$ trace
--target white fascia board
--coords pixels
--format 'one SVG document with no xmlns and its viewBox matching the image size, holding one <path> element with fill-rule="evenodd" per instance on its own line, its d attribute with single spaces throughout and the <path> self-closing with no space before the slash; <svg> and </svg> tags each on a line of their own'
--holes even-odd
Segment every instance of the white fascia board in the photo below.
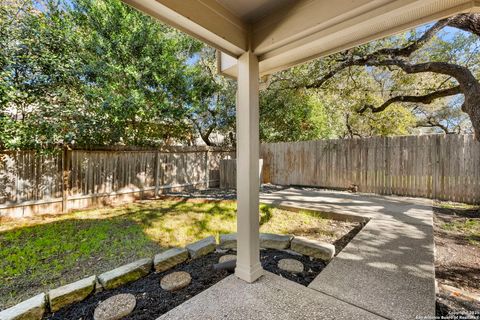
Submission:
<svg viewBox="0 0 480 320">
<path fill-rule="evenodd" d="M 215 0 L 122 0 L 127 4 L 198 39 L 232 56 L 237 57 L 246 52 L 248 43 L 248 26 L 242 21 L 216 2 Z"/>
<path fill-rule="evenodd" d="M 216 54 L 217 60 L 217 67 L 218 73 L 224 76 L 234 79 L 236 79 L 238 75 L 238 64 L 237 66 L 238 61 L 237 59 L 223 52 L 219 51 L 218 50 Z"/>
<path fill-rule="evenodd" d="M 309 34 L 302 33 L 301 37 L 297 39 L 290 33 L 285 33 L 285 37 L 290 40 L 286 41 L 282 38 L 275 37 L 282 23 L 278 22 L 274 28 L 270 23 L 272 35 L 268 39 L 276 39 L 268 44 L 270 49 L 266 51 L 267 46 L 261 44 L 258 39 L 253 42 L 260 46 L 254 48 L 255 53 L 259 55 L 261 75 L 273 73 L 318 57 L 324 56 L 397 33 L 407 30 L 416 26 L 446 17 L 457 13 L 478 11 L 478 0 L 448 0 L 444 1 L 432 0 L 396 0 L 359 15 L 350 15 L 346 13 L 342 15 L 351 17 L 343 21 L 338 21 L 338 17 L 335 17 L 336 23 L 324 23 L 325 28 L 309 28 L 313 32 Z M 297 21 L 302 24 L 302 17 L 289 15 L 286 19 Z M 310 0 L 310 6 L 314 2 L 325 2 L 322 0 Z M 304 23 L 312 26 L 312 20 Z M 303 10 L 299 10 L 296 14 L 302 14 Z M 282 43 L 278 48 L 275 43 Z M 369 1 L 378 3 L 385 1 Z M 258 31 L 254 28 L 254 34 Z M 359 10 L 358 6 L 355 10 Z"/>
</svg>

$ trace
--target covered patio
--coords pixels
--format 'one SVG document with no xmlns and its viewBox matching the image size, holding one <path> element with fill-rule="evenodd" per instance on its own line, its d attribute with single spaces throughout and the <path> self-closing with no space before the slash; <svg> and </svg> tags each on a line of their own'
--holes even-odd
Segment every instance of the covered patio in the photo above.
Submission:
<svg viewBox="0 0 480 320">
<path fill-rule="evenodd" d="M 286 280 L 267 275 L 250 287 L 242 282 L 253 283 L 264 275 L 259 259 L 259 126 L 259 78 L 312 59 L 350 48 L 363 43 L 397 33 L 416 26 L 463 12 L 479 12 L 480 2 L 476 0 L 345 0 L 337 1 L 315 0 L 181 0 L 123 0 L 129 5 L 181 30 L 218 49 L 218 69 L 223 75 L 236 78 L 238 82 L 237 105 L 237 137 L 238 247 L 236 275 L 241 280 L 228 278 L 191 301 L 168 314 L 163 318 L 191 318 L 192 314 L 202 313 L 207 318 L 257 318 L 256 313 L 246 309 L 249 301 L 253 304 L 256 300 L 248 292 L 258 290 L 256 297 L 266 288 L 276 291 L 275 295 L 280 296 Z M 432 303 L 423 310 L 418 310 L 414 302 L 408 316 L 433 316 L 434 293 L 426 296 Z M 203 307 L 196 308 L 195 301 L 208 296 L 211 304 L 216 305 L 225 312 L 207 314 L 213 310 Z M 365 318 L 346 311 L 348 306 L 337 308 L 346 312 L 334 312 L 329 318 Z M 369 309 L 370 317 L 401 318 L 400 314 L 379 312 Z M 330 305 L 329 294 L 322 294 L 323 298 L 314 299 L 309 302 Z M 311 289 L 294 288 L 291 294 L 310 296 Z M 218 294 L 219 286 L 224 286 L 222 290 L 231 289 L 239 301 L 230 300 L 232 294 Z M 404 221 L 390 221 L 386 219 L 384 223 L 400 223 L 399 230 L 411 223 Z M 337 298 L 337 303 L 351 305 L 347 298 Z M 258 318 L 274 318 L 275 312 L 267 316 L 268 310 Z M 292 318 L 303 318 L 299 313 L 294 317 L 295 309 L 289 309 Z M 364 306 L 355 306 L 357 312 L 363 312 L 368 308 Z M 244 312 L 236 316 L 229 314 L 235 310 Z M 411 292 L 409 299 L 414 299 L 419 292 Z M 252 298 L 241 303 L 242 296 Z M 314 311 L 309 316 L 316 318 Z M 428 290 L 433 290 L 430 282 Z M 274 307 L 269 301 L 265 304 Z M 420 274 L 426 270 L 417 270 Z"/>
<path fill-rule="evenodd" d="M 432 200 L 388 196 L 378 196 L 335 191 L 306 190 L 291 188 L 271 193 L 261 193 L 260 202 L 292 210 L 304 209 L 327 212 L 336 219 L 364 218 L 368 223 L 307 287 L 268 272 L 255 282 L 250 284 L 232 275 L 165 314 L 158 319 L 193 319 L 201 315 L 206 319 L 374 319 L 412 319 L 426 317 L 434 318 L 435 312 L 435 286 Z"/>
</svg>

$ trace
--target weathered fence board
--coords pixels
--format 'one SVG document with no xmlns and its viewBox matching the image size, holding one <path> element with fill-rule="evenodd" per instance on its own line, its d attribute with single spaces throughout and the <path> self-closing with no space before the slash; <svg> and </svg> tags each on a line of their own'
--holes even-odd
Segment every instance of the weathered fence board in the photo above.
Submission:
<svg viewBox="0 0 480 320">
<path fill-rule="evenodd" d="M 313 186 L 337 189 L 347 189 L 357 185 L 358 191 L 382 194 L 391 194 L 423 197 L 469 203 L 480 203 L 480 143 L 470 135 L 423 135 L 425 136 L 375 137 L 363 139 L 309 141 L 305 142 L 262 144 L 260 157 L 264 159 L 270 181 L 275 184 Z"/>
<path fill-rule="evenodd" d="M 219 187 L 222 189 L 235 189 L 236 187 L 237 176 L 236 163 L 236 159 L 222 159 L 220 162 L 220 182 Z M 259 159 L 259 182 L 261 183 L 267 180 L 265 173 L 264 163 L 263 159 Z"/>
<path fill-rule="evenodd" d="M 65 151 L 47 155 L 40 154 L 33 151 L 5 152 L 0 153 L 0 216 L 24 216 L 45 213 L 52 213 L 108 204 L 114 201 L 148 197 L 158 195 L 162 190 L 191 187 L 219 186 L 219 167 L 220 159 L 232 157 L 233 152 L 212 148 L 189 148 L 171 151 L 157 150 L 81 150 Z"/>
</svg>

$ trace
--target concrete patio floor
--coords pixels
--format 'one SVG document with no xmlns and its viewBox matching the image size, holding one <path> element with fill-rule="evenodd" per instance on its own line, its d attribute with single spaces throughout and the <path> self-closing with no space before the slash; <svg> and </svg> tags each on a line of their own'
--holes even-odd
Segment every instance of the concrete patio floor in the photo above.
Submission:
<svg viewBox="0 0 480 320">
<path fill-rule="evenodd" d="M 435 284 L 434 261 L 433 224 L 431 201 L 425 199 L 359 194 L 344 192 L 311 190 L 307 189 L 287 189 L 261 195 L 261 202 L 287 207 L 302 208 L 334 213 L 340 215 L 352 215 L 370 220 L 367 224 L 345 248 L 338 254 L 307 288 L 272 274 L 268 273 L 251 286 L 232 275 L 164 315 L 158 319 L 193 319 L 201 315 L 202 319 L 403 319 L 430 317 L 435 316 Z"/>
<path fill-rule="evenodd" d="M 299 320 L 304 319 L 343 319 L 347 320 L 358 319 L 385 319 L 376 315 L 344 302 L 271 273 L 267 273 L 251 285 L 233 275 L 228 277 L 162 316 L 158 320 L 172 319 L 185 320 L 199 319 L 208 320 L 226 319 L 231 320 L 260 319 L 264 320 L 279 319 Z"/>
</svg>

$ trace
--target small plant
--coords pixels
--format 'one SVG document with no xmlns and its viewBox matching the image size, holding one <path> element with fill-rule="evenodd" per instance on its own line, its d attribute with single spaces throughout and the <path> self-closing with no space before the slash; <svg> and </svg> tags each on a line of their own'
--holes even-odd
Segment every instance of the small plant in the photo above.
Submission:
<svg viewBox="0 0 480 320">
<path fill-rule="evenodd" d="M 473 245 L 480 246 L 480 219 L 464 219 L 442 224 L 441 228 L 448 231 L 451 231 L 463 234 L 468 242 Z"/>
</svg>

